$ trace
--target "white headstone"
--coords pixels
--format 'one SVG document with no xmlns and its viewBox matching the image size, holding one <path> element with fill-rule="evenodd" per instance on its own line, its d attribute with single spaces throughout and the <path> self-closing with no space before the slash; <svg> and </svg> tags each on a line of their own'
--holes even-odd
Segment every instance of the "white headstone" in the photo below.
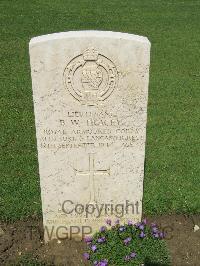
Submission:
<svg viewBox="0 0 200 266">
<path fill-rule="evenodd" d="M 46 242 L 52 238 L 79 237 L 89 232 L 91 227 L 93 233 L 103 224 L 106 218 L 117 219 L 118 216 L 123 223 L 132 218 L 135 222 L 141 220 L 142 210 L 143 184 L 147 110 L 148 87 L 150 56 L 150 43 L 146 37 L 123 33 L 94 31 L 77 31 L 51 34 L 34 38 L 30 41 L 30 57 L 38 153 L 43 215 L 43 221 L 45 228 L 45 236 Z"/>
</svg>

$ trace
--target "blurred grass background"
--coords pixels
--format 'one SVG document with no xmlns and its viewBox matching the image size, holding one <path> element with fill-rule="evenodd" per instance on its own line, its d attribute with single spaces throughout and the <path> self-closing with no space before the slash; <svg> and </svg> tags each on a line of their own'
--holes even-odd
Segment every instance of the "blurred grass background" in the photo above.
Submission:
<svg viewBox="0 0 200 266">
<path fill-rule="evenodd" d="M 31 215 L 41 216 L 41 205 L 33 107 L 28 48 L 29 40 L 34 36 L 63 31 L 93 29 L 125 32 L 147 36 L 152 43 L 151 54 L 150 79 L 148 110 L 148 118 L 145 172 L 144 193 L 144 214 L 183 213 L 200 213 L 200 195 L 199 191 L 200 171 L 200 148 L 199 135 L 200 107 L 199 103 L 200 97 L 200 1 L 187 0 L 183 1 L 147 0 L 120 0 L 54 0 L 34 0 L 30 1 L 18 0 L 7 1 L 0 0 L 1 13 L 0 20 L 1 24 L 0 53 L 0 125 L 1 129 L 0 136 L 0 220 L 14 220 Z"/>
</svg>

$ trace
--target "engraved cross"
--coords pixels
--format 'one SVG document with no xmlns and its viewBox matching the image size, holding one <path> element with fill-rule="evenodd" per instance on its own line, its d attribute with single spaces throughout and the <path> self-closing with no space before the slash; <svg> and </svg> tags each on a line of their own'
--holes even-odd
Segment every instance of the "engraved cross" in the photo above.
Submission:
<svg viewBox="0 0 200 266">
<path fill-rule="evenodd" d="M 89 176 L 90 194 L 90 203 L 95 203 L 95 186 L 94 177 L 97 175 L 106 175 L 110 176 L 110 168 L 105 170 L 96 170 L 95 168 L 95 164 L 94 153 L 89 153 L 89 170 L 85 171 L 80 171 L 76 169 L 75 170 L 76 175 L 84 175 Z"/>
</svg>

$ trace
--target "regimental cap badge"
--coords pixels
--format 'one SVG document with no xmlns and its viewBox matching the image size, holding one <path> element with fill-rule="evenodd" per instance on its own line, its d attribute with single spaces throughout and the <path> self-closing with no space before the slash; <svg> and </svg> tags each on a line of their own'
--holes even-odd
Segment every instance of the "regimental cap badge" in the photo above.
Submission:
<svg viewBox="0 0 200 266">
<path fill-rule="evenodd" d="M 88 46 L 82 53 L 72 59 L 66 66 L 63 74 L 65 87 L 66 87 L 71 95 L 83 105 L 91 106 L 95 106 L 102 103 L 109 97 L 117 85 L 118 79 L 118 72 L 116 67 L 114 63 L 110 59 L 98 52 L 98 50 L 92 46 Z"/>
</svg>

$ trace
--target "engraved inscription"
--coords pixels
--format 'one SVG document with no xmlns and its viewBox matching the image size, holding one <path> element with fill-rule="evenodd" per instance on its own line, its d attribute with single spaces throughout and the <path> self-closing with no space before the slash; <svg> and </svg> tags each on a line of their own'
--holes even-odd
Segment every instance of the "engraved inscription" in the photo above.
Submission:
<svg viewBox="0 0 200 266">
<path fill-rule="evenodd" d="M 97 149 L 116 147 L 131 148 L 135 147 L 144 141 L 144 135 L 140 133 L 142 132 L 145 125 L 145 121 L 141 121 L 141 124 L 135 123 L 134 116 L 129 116 L 128 120 L 126 116 L 122 116 L 118 114 L 112 113 L 105 111 L 103 113 L 99 112 L 85 112 L 87 113 L 74 111 L 72 112 L 66 112 L 66 117 L 61 118 L 54 123 L 54 126 L 49 126 L 41 129 L 40 139 L 39 140 L 41 149 L 55 149 L 55 151 L 59 149 L 72 149 L 99 148 Z"/>
<path fill-rule="evenodd" d="M 99 54 L 96 48 L 88 47 L 84 52 L 71 60 L 67 65 L 65 69 L 63 74 L 64 82 L 65 87 L 67 88 L 71 95 L 83 105 L 92 106 L 97 105 L 109 97 L 117 85 L 118 77 L 118 73 L 116 67 L 112 61 L 103 55 Z"/>
</svg>

